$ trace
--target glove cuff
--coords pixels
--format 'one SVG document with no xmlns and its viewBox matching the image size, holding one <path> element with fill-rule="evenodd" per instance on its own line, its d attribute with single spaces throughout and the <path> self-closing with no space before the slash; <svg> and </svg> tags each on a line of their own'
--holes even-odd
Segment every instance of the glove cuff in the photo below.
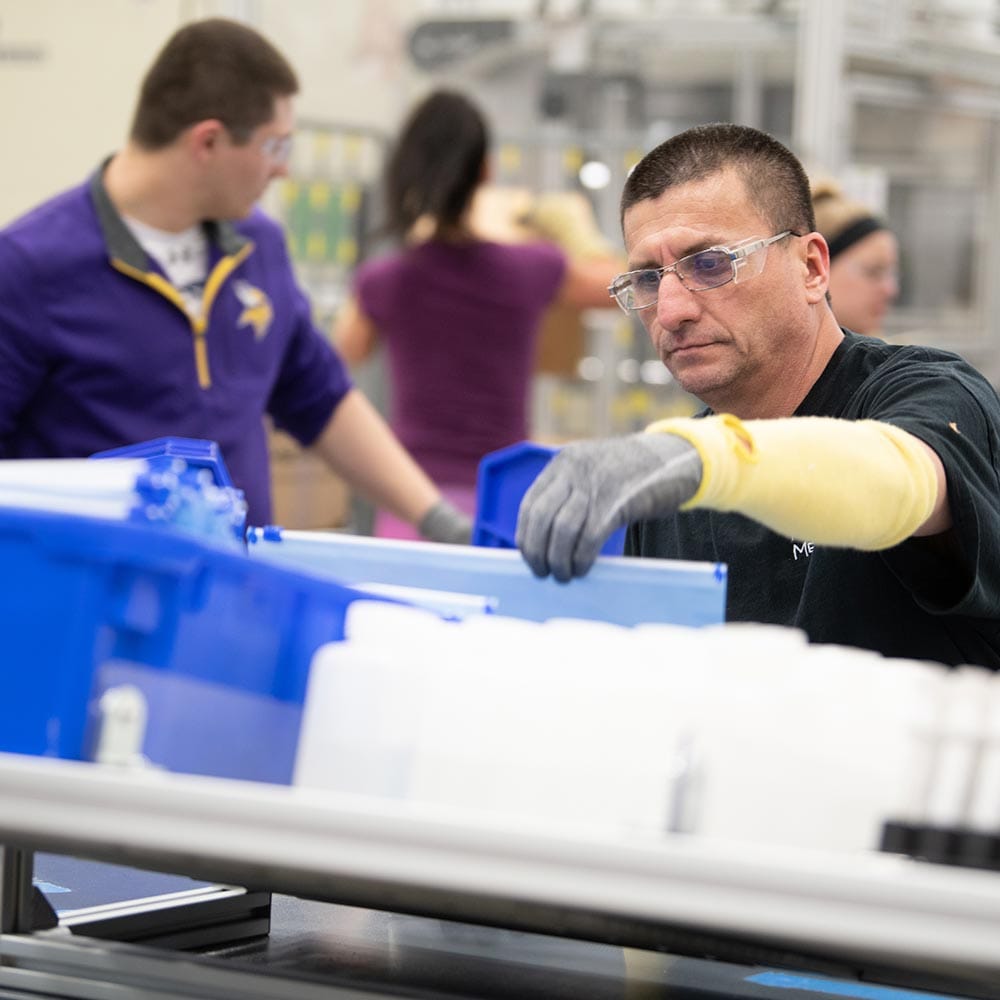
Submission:
<svg viewBox="0 0 1000 1000">
<path fill-rule="evenodd" d="M 450 544 L 469 544 L 471 540 L 472 526 L 471 519 L 443 498 L 430 508 L 417 525 L 418 531 L 427 540 Z"/>
<path fill-rule="evenodd" d="M 738 418 L 728 413 L 705 418 L 669 418 L 655 422 L 645 430 L 652 433 L 669 433 L 683 438 L 698 451 L 702 464 L 702 477 L 697 490 L 679 509 L 687 510 L 702 506 L 723 510 L 735 509 L 725 503 L 733 498 L 743 463 L 756 463 L 760 456 L 753 436 Z"/>
</svg>

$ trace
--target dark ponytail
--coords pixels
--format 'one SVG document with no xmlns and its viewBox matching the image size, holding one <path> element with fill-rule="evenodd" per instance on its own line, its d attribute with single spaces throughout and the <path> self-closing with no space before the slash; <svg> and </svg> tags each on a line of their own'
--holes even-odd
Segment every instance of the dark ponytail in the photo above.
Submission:
<svg viewBox="0 0 1000 1000">
<path fill-rule="evenodd" d="M 386 229 L 402 240 L 420 217 L 426 216 L 432 219 L 434 235 L 460 230 L 463 216 L 481 179 L 489 145 L 489 132 L 484 116 L 472 102 L 457 92 L 440 90 L 432 93 L 413 109 L 403 126 L 388 161 L 385 174 Z"/>
</svg>

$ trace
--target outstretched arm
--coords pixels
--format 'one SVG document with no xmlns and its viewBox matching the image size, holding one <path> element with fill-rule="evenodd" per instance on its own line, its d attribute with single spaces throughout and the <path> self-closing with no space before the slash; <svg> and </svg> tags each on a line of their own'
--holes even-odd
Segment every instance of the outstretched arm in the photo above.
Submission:
<svg viewBox="0 0 1000 1000">
<path fill-rule="evenodd" d="M 469 519 L 445 501 L 436 487 L 407 452 L 378 412 L 359 390 L 353 388 L 341 401 L 312 447 L 349 485 L 376 503 L 417 527 L 426 538 L 444 542 L 467 543 L 472 532 Z"/>
<path fill-rule="evenodd" d="M 608 289 L 615 278 L 624 268 L 623 261 L 617 257 L 609 255 L 584 259 L 568 259 L 566 273 L 558 297 L 559 302 L 578 309 L 597 308 L 608 308 L 615 305 Z"/>
<path fill-rule="evenodd" d="M 607 288 L 624 268 L 624 255 L 616 251 L 600 230 L 589 201 L 579 192 L 563 191 L 538 195 L 524 219 L 532 231 L 557 244 L 567 256 L 567 271 L 557 299 L 562 303 L 579 309 L 609 307 L 615 305 Z"/>
<path fill-rule="evenodd" d="M 882 422 L 810 417 L 742 422 L 728 414 L 701 419 L 677 418 L 656 423 L 644 433 L 607 440 L 581 442 L 565 447 L 542 472 L 521 503 L 516 542 L 536 576 L 551 574 L 563 581 L 587 573 L 609 533 L 626 523 L 698 508 L 739 512 L 787 536 L 827 545 L 872 550 L 887 549 L 910 537 L 941 533 L 951 526 L 944 468 L 937 455 L 926 444 L 902 429 Z"/>
</svg>

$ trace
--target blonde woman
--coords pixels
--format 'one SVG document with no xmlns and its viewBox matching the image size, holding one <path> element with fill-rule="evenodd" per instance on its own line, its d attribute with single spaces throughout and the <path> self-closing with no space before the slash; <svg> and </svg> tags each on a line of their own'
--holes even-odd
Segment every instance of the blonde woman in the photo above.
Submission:
<svg viewBox="0 0 1000 1000">
<path fill-rule="evenodd" d="M 828 179 L 817 179 L 812 182 L 812 198 L 818 231 L 825 237 L 830 249 L 830 297 L 833 310 L 839 325 L 860 334 L 877 335 L 882 331 L 886 314 L 899 293 L 898 262 L 898 241 L 886 224 L 867 206 L 846 196 L 838 184 Z"/>
</svg>

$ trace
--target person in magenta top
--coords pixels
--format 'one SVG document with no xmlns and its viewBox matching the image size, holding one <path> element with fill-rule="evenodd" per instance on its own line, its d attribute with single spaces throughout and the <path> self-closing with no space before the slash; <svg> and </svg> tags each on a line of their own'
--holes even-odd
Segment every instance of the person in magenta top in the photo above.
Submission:
<svg viewBox="0 0 1000 1000">
<path fill-rule="evenodd" d="M 612 305 L 607 287 L 620 262 L 611 253 L 577 262 L 553 241 L 499 242 L 486 238 L 471 216 L 474 197 L 488 177 L 489 131 L 483 115 L 469 99 L 453 91 L 437 90 L 412 109 L 387 162 L 384 181 L 388 232 L 400 242 L 398 250 L 362 263 L 354 274 L 353 296 L 337 318 L 333 339 L 348 363 L 359 364 L 381 340 L 386 348 L 392 429 L 448 500 L 471 515 L 474 511 L 476 478 L 480 459 L 487 453 L 528 438 L 528 400 L 540 323 L 547 308 L 557 300 L 581 307 Z M 375 534 L 410 538 L 410 528 L 380 511 Z"/>
</svg>

